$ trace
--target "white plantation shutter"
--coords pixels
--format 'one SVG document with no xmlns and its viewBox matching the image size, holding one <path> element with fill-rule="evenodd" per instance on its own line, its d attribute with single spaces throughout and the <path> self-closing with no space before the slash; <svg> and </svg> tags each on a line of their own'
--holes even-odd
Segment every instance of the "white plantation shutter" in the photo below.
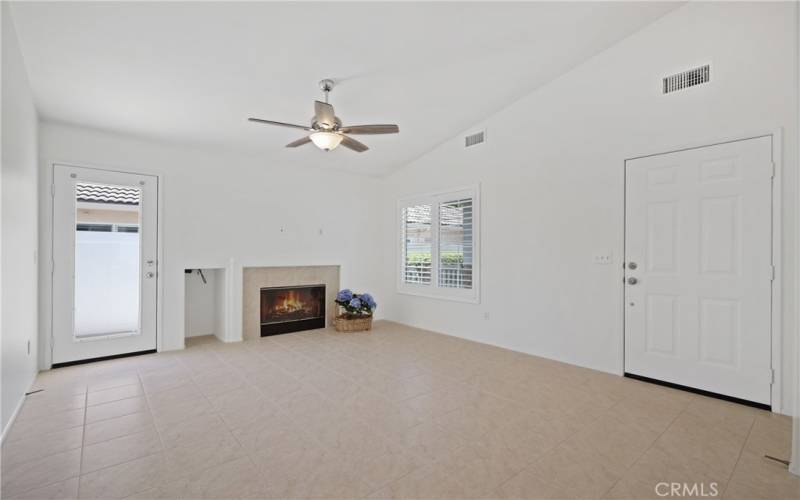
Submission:
<svg viewBox="0 0 800 500">
<path fill-rule="evenodd" d="M 398 288 L 400 292 L 477 302 L 478 236 L 478 189 L 474 188 L 417 197 L 399 203 L 401 243 L 401 256 Z"/>
<path fill-rule="evenodd" d="M 403 279 L 406 283 L 423 284 L 430 284 L 432 277 L 432 222 L 431 205 L 416 205 L 405 207 L 402 212 L 404 241 L 403 248 Z"/>
<path fill-rule="evenodd" d="M 472 197 L 440 203 L 439 208 L 439 277 L 438 286 L 448 288 L 459 288 L 468 289 L 472 288 L 473 246 L 473 202 Z"/>
</svg>

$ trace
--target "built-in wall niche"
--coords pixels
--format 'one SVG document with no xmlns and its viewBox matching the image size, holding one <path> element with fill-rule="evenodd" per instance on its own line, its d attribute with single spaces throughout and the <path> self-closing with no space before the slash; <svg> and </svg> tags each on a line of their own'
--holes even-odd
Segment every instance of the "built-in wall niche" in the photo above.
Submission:
<svg viewBox="0 0 800 500">
<path fill-rule="evenodd" d="M 227 272 L 225 268 L 203 268 L 199 269 L 185 269 L 185 291 L 184 298 L 185 306 L 184 333 L 186 338 L 201 336 L 214 335 L 221 341 L 227 341 L 228 333 L 228 316 L 226 284 Z"/>
</svg>

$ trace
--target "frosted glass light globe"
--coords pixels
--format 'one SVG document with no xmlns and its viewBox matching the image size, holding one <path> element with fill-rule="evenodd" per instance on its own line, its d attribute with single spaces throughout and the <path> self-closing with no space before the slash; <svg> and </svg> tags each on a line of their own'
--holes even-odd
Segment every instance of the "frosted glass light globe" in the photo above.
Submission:
<svg viewBox="0 0 800 500">
<path fill-rule="evenodd" d="M 315 132 L 310 135 L 310 138 L 317 147 L 326 151 L 330 151 L 336 148 L 340 144 L 343 139 L 342 135 L 330 132 Z"/>
</svg>

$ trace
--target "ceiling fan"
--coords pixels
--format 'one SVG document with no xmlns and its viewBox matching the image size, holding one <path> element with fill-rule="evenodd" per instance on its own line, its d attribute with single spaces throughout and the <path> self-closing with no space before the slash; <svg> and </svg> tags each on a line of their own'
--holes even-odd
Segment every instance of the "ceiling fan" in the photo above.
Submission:
<svg viewBox="0 0 800 500">
<path fill-rule="evenodd" d="M 357 152 L 363 152 L 369 149 L 366 145 L 348 136 L 358 134 L 370 135 L 399 133 L 399 126 L 392 124 L 382 124 L 347 126 L 342 126 L 341 120 L 335 115 L 333 106 L 328 103 L 328 96 L 334 85 L 333 80 L 325 79 L 319 82 L 320 89 L 325 93 L 325 102 L 315 101 L 315 113 L 310 126 L 299 125 L 257 118 L 247 118 L 252 122 L 275 125 L 305 130 L 312 133 L 307 136 L 287 144 L 286 147 L 294 148 L 312 142 L 319 148 L 326 151 L 330 151 L 341 145 Z"/>
</svg>

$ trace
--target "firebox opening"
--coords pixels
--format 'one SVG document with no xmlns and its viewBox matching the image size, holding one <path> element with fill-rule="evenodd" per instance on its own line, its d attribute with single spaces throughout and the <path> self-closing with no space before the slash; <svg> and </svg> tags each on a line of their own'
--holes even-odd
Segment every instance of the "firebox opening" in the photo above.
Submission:
<svg viewBox="0 0 800 500">
<path fill-rule="evenodd" d="M 261 337 L 265 336 L 319 328 L 325 328 L 325 285 L 312 285 L 308 286 L 297 286 L 261 288 Z"/>
</svg>

